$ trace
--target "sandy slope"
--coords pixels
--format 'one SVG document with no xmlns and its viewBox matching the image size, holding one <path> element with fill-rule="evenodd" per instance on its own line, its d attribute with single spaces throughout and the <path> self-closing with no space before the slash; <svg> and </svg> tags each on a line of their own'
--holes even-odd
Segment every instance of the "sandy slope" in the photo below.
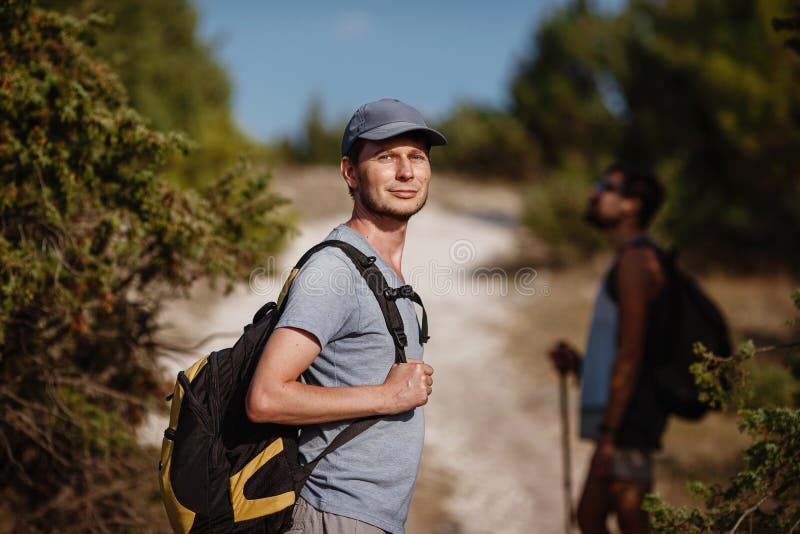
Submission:
<svg viewBox="0 0 800 534">
<path fill-rule="evenodd" d="M 556 335 L 584 336 L 580 329 L 565 329 L 557 322 L 547 323 L 553 312 L 551 294 L 559 289 L 543 272 L 525 281 L 479 270 L 515 254 L 516 199 L 506 191 L 470 186 L 440 202 L 434 194 L 427 207 L 411 221 L 404 258 L 404 275 L 422 296 L 429 313 L 431 338 L 426 350 L 426 359 L 436 368 L 434 393 L 427 408 L 426 443 L 424 464 L 408 527 L 409 533 L 461 532 L 466 533 L 562 532 L 563 505 L 556 380 L 541 356 Z M 225 298 L 199 287 L 190 301 L 175 302 L 164 312 L 163 323 L 172 327 L 164 333 L 171 343 L 189 345 L 211 332 L 238 332 L 262 303 L 276 297 L 286 267 L 346 216 L 347 197 L 322 218 L 307 218 L 300 224 L 301 234 L 277 262 L 278 277 L 255 276 L 250 287 L 241 287 Z M 164 421 L 155 417 L 142 434 L 154 442 L 159 440 Z M 576 476 L 585 464 L 587 450 L 580 446 L 573 456 Z M 169 361 L 169 375 L 195 357 L 182 356 Z M 227 345 L 235 336 L 213 340 L 196 353 Z M 520 312 L 532 310 L 542 319 L 519 317 Z M 490 213 L 472 210 L 468 206 L 492 206 Z M 283 181 L 279 186 L 285 192 L 299 194 Z M 521 364 L 527 353 L 538 362 Z M 591 299 L 591 287 L 582 291 L 588 303 Z"/>
<path fill-rule="evenodd" d="M 440 287 L 420 287 L 430 311 L 432 338 L 425 356 L 436 369 L 435 395 L 428 406 L 426 457 L 429 463 L 451 475 L 450 496 L 442 503 L 451 520 L 449 530 L 468 533 L 499 532 L 517 533 L 561 531 L 562 520 L 561 466 L 559 452 L 559 426 L 556 382 L 542 355 L 557 335 L 570 335 L 569 331 L 558 333 L 558 325 L 550 327 L 546 322 L 520 315 L 531 310 L 547 316 L 555 288 L 546 273 L 509 273 L 509 279 L 481 277 L 482 270 L 515 253 L 514 227 L 488 219 L 441 210 L 434 205 L 414 221 L 408 237 L 408 265 L 425 265 L 425 258 L 435 257 L 450 267 L 456 290 L 440 291 Z M 574 465 L 580 469 L 585 463 L 586 449 L 575 451 Z M 462 263 L 464 251 L 474 251 L 474 258 Z M 411 524 L 417 532 L 430 532 L 422 525 Z M 519 275 L 527 275 L 532 279 L 524 280 Z"/>
</svg>

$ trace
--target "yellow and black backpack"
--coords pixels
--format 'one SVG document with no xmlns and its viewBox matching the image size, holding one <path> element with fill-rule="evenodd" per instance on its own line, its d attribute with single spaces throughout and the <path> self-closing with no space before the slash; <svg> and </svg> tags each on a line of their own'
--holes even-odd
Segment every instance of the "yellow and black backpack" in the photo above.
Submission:
<svg viewBox="0 0 800 534">
<path fill-rule="evenodd" d="M 175 532 L 255 532 L 278 533 L 290 528 L 293 506 L 305 482 L 321 458 L 379 421 L 376 417 L 359 419 L 343 430 L 316 459 L 302 465 L 298 457 L 299 426 L 252 423 L 245 414 L 245 399 L 253 372 L 265 345 L 277 322 L 292 282 L 300 269 L 313 254 L 329 245 L 340 248 L 353 262 L 376 297 L 395 345 L 395 362 L 406 362 L 404 348 L 407 344 L 401 317 L 395 301 L 399 298 L 408 298 L 421 305 L 422 301 L 409 285 L 391 289 L 375 263 L 375 257 L 368 257 L 351 245 L 342 241 L 330 240 L 318 244 L 303 255 L 292 271 L 277 302 L 266 303 L 255 315 L 233 347 L 213 352 L 179 373 L 171 400 L 169 427 L 165 430 L 159 465 L 159 478 L 162 496 L 170 523 Z M 420 341 L 427 341 L 427 317 L 423 306 Z"/>
</svg>

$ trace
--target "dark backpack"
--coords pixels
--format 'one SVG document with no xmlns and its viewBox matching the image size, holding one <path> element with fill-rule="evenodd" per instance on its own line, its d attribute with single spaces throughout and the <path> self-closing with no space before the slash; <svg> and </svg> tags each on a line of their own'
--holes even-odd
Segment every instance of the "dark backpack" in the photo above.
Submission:
<svg viewBox="0 0 800 534">
<path fill-rule="evenodd" d="M 395 345 L 395 362 L 406 362 L 404 347 L 407 343 L 402 320 L 395 299 L 408 298 L 421 305 L 421 299 L 409 286 L 390 288 L 375 262 L 375 257 L 368 257 L 346 242 L 331 240 L 316 245 L 299 260 L 285 284 L 277 303 L 269 302 L 259 310 L 233 347 L 213 352 L 178 374 L 171 405 L 169 428 L 165 430 L 159 466 L 159 478 L 162 496 L 170 523 L 175 532 L 247 532 L 278 533 L 290 528 L 294 504 L 306 480 L 322 457 L 344 444 L 377 422 L 379 417 L 359 419 L 344 429 L 316 459 L 304 465 L 300 464 L 298 456 L 299 426 L 253 423 L 246 417 L 245 400 L 252 376 L 264 347 L 277 322 L 290 286 L 298 272 L 314 253 L 328 246 L 340 248 L 353 262 L 376 297 Z M 420 341 L 427 341 L 427 317 L 423 306 Z"/>
<path fill-rule="evenodd" d="M 699 391 L 689 367 L 703 358 L 694 354 L 694 344 L 699 341 L 709 350 L 720 357 L 727 357 L 731 354 L 730 334 L 724 317 L 719 309 L 693 278 L 677 266 L 675 251 L 665 252 L 648 238 L 638 238 L 628 243 L 627 247 L 650 247 L 657 253 L 664 275 L 664 284 L 661 295 L 654 305 L 661 309 L 654 311 L 660 323 L 653 330 L 658 338 L 656 355 L 653 359 L 655 379 L 659 403 L 671 413 L 687 419 L 695 420 L 700 418 L 709 410 L 709 406 L 698 399 Z M 609 278 L 609 283 L 615 280 L 615 266 Z"/>
</svg>

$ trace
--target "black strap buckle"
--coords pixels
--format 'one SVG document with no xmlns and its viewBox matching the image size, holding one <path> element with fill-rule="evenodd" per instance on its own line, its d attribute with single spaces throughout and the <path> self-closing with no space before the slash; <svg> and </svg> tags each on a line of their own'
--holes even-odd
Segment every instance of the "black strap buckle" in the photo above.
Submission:
<svg viewBox="0 0 800 534">
<path fill-rule="evenodd" d="M 384 291 L 384 297 L 390 300 L 396 300 L 400 298 L 410 298 L 414 295 L 414 291 L 411 285 L 405 285 L 397 288 L 386 288 Z"/>
<path fill-rule="evenodd" d="M 396 341 L 401 345 L 399 346 L 405 347 L 408 345 L 407 338 L 404 331 L 394 330 L 393 331 L 393 337 L 394 335 Z"/>
</svg>

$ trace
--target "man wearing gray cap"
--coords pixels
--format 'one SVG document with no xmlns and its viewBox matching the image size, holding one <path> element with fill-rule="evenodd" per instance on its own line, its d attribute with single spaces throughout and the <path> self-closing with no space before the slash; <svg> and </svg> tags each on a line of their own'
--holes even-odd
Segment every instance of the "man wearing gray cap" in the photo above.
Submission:
<svg viewBox="0 0 800 534">
<path fill-rule="evenodd" d="M 251 421 L 303 425 L 299 452 L 306 462 L 317 457 L 352 420 L 370 416 L 382 417 L 376 424 L 321 459 L 306 483 L 294 511 L 292 532 L 403 533 L 418 470 L 424 437 L 423 407 L 431 394 L 433 369 L 422 361 L 423 341 L 413 301 L 399 298 L 396 302 L 405 329 L 407 363 L 395 364 L 395 346 L 375 296 L 349 258 L 339 248 L 329 247 L 315 253 L 299 272 L 290 289 L 281 318 L 267 344 L 252 381 L 246 405 Z M 340 170 L 354 202 L 351 219 L 333 229 L 326 238 L 344 241 L 372 257 L 391 288 L 405 285 L 401 269 L 408 220 L 425 205 L 431 176 L 430 147 L 447 143 L 444 135 L 428 127 L 417 110 L 397 100 L 385 99 L 360 106 L 348 123 L 342 139 Z"/>
</svg>

